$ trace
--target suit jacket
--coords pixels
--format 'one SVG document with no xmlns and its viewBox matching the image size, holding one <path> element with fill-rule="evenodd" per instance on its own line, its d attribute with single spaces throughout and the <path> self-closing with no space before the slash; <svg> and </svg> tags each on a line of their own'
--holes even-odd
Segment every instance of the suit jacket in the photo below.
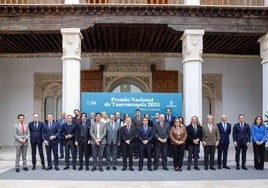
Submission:
<svg viewBox="0 0 268 188">
<path fill-rule="evenodd" d="M 77 141 L 89 141 L 91 140 L 90 133 L 90 121 L 86 121 L 85 126 L 85 134 L 83 138 L 82 135 L 82 129 L 83 127 L 82 122 L 77 125 Z"/>
<path fill-rule="evenodd" d="M 100 122 L 100 126 L 99 131 L 100 136 L 101 144 L 106 144 L 106 134 L 107 132 L 106 127 L 104 123 Z M 91 125 L 90 129 L 91 143 L 95 143 L 95 142 L 97 139 L 97 124 L 96 122 L 92 125 Z"/>
<path fill-rule="evenodd" d="M 244 122 L 244 126 L 243 130 L 241 130 L 240 123 L 236 123 L 233 128 L 233 141 L 238 143 L 239 144 L 247 144 L 245 143 L 250 142 L 251 134 L 250 128 L 249 124 L 245 123 Z"/>
<path fill-rule="evenodd" d="M 137 137 L 140 142 L 140 144 L 144 144 L 142 143 L 144 140 L 148 140 L 149 144 L 150 142 L 151 144 L 154 137 L 154 132 L 152 127 L 148 126 L 147 125 L 147 129 L 145 133 L 144 126 L 142 126 L 138 128 L 138 132 Z"/>
<path fill-rule="evenodd" d="M 123 125 L 120 129 L 120 133 L 121 143 L 126 144 L 125 142 L 126 140 L 130 140 L 130 143 L 133 144 L 134 144 L 134 143 L 136 136 L 136 128 L 132 125 L 130 126 L 130 130 L 128 131 L 126 124 L 124 127 Z"/>
<path fill-rule="evenodd" d="M 169 125 L 169 129 L 170 128 L 173 126 L 174 122 L 174 120 L 177 118 L 175 116 L 171 115 L 170 114 L 171 117 L 169 122 L 166 114 L 165 116 L 165 123 L 166 121 Z"/>
<path fill-rule="evenodd" d="M 67 123 L 63 124 L 62 128 L 61 133 L 63 136 L 65 140 L 70 140 L 74 142 L 77 141 L 77 124 L 74 122 L 69 125 Z M 66 139 L 65 136 L 70 134 L 73 136 L 70 138 Z"/>
<path fill-rule="evenodd" d="M 197 129 L 195 134 L 194 128 L 192 124 L 191 124 L 187 126 L 186 129 L 187 134 L 187 138 L 186 142 L 188 146 L 191 145 L 196 145 L 192 142 L 194 141 L 192 140 L 199 139 L 199 145 L 200 143 L 203 139 L 203 135 L 202 126 L 198 125 L 197 126 L 196 125 Z"/>
<path fill-rule="evenodd" d="M 221 122 L 217 124 L 220 134 L 220 143 L 218 143 L 222 145 L 224 144 L 229 145 L 230 141 L 229 140 L 229 136 L 231 133 L 231 125 L 230 123 L 226 123 L 227 125 L 226 131 L 224 130 L 224 126 L 222 122 Z"/>
<path fill-rule="evenodd" d="M 26 142 L 24 144 L 26 147 L 28 144 L 28 142 L 30 135 L 29 127 L 28 127 L 27 123 L 22 124 L 24 125 L 24 133 L 22 133 L 22 128 L 20 123 L 18 123 L 14 124 L 14 126 L 13 135 L 15 139 L 14 145 L 17 146 L 23 146 L 23 144 L 21 142 L 22 139 L 26 139 Z"/>
<path fill-rule="evenodd" d="M 60 129 L 60 134 L 58 138 L 60 139 L 64 139 L 64 137 L 61 133 L 62 127 L 64 123 L 63 122 L 63 118 L 62 120 L 61 118 L 57 120 L 57 123 Z M 65 118 L 65 124 L 67 120 Z"/>
<path fill-rule="evenodd" d="M 207 146 L 208 145 L 215 145 L 217 141 L 218 143 L 220 140 L 220 134 L 217 126 L 216 125 L 212 125 L 212 130 L 211 134 L 208 126 L 208 124 L 204 124 L 206 125 L 203 125 L 202 129 L 203 135 L 203 142 L 205 142 Z"/>
<path fill-rule="evenodd" d="M 35 124 L 33 120 L 32 122 L 29 123 L 30 137 L 30 143 L 32 143 L 39 144 L 43 142 L 42 134 L 44 125 L 43 125 L 44 123 L 40 121 L 37 122 L 37 128 L 35 128 Z"/>
<path fill-rule="evenodd" d="M 120 124 L 119 124 L 116 122 L 114 122 L 114 130 L 113 127 L 112 128 L 110 124 L 112 122 L 108 122 L 104 125 L 106 125 L 107 134 L 106 138 L 107 140 L 107 144 L 110 145 L 113 143 L 114 144 L 119 144 L 120 142 Z"/>
<path fill-rule="evenodd" d="M 56 144 L 58 143 L 58 138 L 60 133 L 60 129 L 57 123 L 56 122 L 52 122 L 52 125 L 50 129 L 49 128 L 48 123 L 44 123 L 43 134 L 42 133 L 43 139 L 43 141 L 48 141 L 49 143 Z M 51 141 L 49 138 L 51 137 L 49 136 L 53 136 L 57 137 L 55 139 Z"/>
<path fill-rule="evenodd" d="M 159 121 L 155 124 L 154 129 L 154 135 L 156 140 L 160 139 L 158 138 L 164 139 L 168 139 L 169 137 L 169 125 L 166 121 L 165 123 L 164 121 L 163 128 L 161 128 L 160 123 Z"/>
<path fill-rule="evenodd" d="M 135 116 L 132 120 L 132 124 L 136 127 L 138 127 L 142 126 L 142 123 L 143 119 L 140 115 L 140 119 L 138 120 L 139 119 Z"/>
</svg>

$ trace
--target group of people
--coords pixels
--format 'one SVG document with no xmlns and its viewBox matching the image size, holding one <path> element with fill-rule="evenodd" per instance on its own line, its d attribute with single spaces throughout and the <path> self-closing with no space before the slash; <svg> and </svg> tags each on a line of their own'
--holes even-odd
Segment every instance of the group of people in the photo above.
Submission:
<svg viewBox="0 0 268 188">
<path fill-rule="evenodd" d="M 264 156 L 266 137 L 266 128 L 260 115 L 256 117 L 252 126 L 245 122 L 245 116 L 239 113 L 238 122 L 232 127 L 224 114 L 221 118 L 221 122 L 214 124 L 214 117 L 210 115 L 207 116 L 207 122 L 203 125 L 200 124 L 197 116 L 193 116 L 189 125 L 185 125 L 182 117 L 177 118 L 173 116 L 171 108 L 166 108 L 166 114 L 155 113 L 155 119 L 151 119 L 149 114 L 145 114 L 141 117 L 141 111 L 137 109 L 133 118 L 130 118 L 128 114 L 125 114 L 123 119 L 120 118 L 120 113 L 110 114 L 108 118 L 105 112 L 95 114 L 91 112 L 88 118 L 86 113 L 82 113 L 77 109 L 74 110 L 74 116 L 62 112 L 60 120 L 54 121 L 52 115 L 48 115 L 46 123 L 41 122 L 37 113 L 33 113 L 33 121 L 28 124 L 24 122 L 25 118 L 23 114 L 18 114 L 18 122 L 14 127 L 14 134 L 16 150 L 16 157 L 15 168 L 16 172 L 20 172 L 19 164 L 21 155 L 23 160 L 23 170 L 28 171 L 26 159 L 27 150 L 29 141 L 31 145 L 32 163 L 32 170 L 36 170 L 36 148 L 38 148 L 42 169 L 48 170 L 52 170 L 52 152 L 53 154 L 53 162 L 55 170 L 59 170 L 59 158 L 65 158 L 65 166 L 62 170 L 67 170 L 71 166 L 73 170 L 77 169 L 76 158 L 79 157 L 78 170 L 82 170 L 85 165 L 85 171 L 89 171 L 89 158 L 93 155 L 93 163 L 91 171 L 97 170 L 102 171 L 104 166 L 103 157 L 105 152 L 106 160 L 106 170 L 117 170 L 117 162 L 118 154 L 122 153 L 123 159 L 123 164 L 122 171 L 129 170 L 134 172 L 133 163 L 133 158 L 139 158 L 138 170 L 142 172 L 144 164 L 144 158 L 147 158 L 147 167 L 148 171 L 157 170 L 160 165 L 164 170 L 168 170 L 167 161 L 168 156 L 173 158 L 174 171 L 182 171 L 183 161 L 185 151 L 188 151 L 187 170 L 191 170 L 192 166 L 195 170 L 200 170 L 198 163 L 201 143 L 204 148 L 204 169 L 216 170 L 214 163 L 214 157 L 216 148 L 218 152 L 217 163 L 217 169 L 225 168 L 231 169 L 227 164 L 228 149 L 230 142 L 229 137 L 232 133 L 235 152 L 236 170 L 242 169 L 247 170 L 246 163 L 246 155 L 249 144 L 253 142 L 254 158 L 254 166 L 256 170 L 264 170 Z M 47 166 L 45 166 L 45 160 L 43 152 L 43 144 L 45 145 L 47 157 Z M 240 154 L 242 150 L 242 161 L 240 164 Z M 72 161 L 70 166 L 70 157 Z"/>
</svg>

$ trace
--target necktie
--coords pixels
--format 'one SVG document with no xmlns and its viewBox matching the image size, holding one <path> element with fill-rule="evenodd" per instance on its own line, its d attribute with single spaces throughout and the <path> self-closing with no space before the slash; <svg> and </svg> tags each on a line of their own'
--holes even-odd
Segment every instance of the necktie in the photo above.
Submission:
<svg viewBox="0 0 268 188">
<path fill-rule="evenodd" d="M 49 123 L 49 129 L 51 129 L 51 123 Z"/>
<path fill-rule="evenodd" d="M 84 137 L 85 135 L 85 122 L 83 122 L 82 125 L 82 129 L 81 136 Z"/>
<path fill-rule="evenodd" d="M 144 131 L 146 135 L 147 130 L 147 126 L 144 126 Z"/>
<path fill-rule="evenodd" d="M 130 126 L 127 126 L 128 133 L 130 130 Z"/>
<path fill-rule="evenodd" d="M 210 134 L 212 131 L 212 125 L 210 123 L 209 126 Z"/>
<path fill-rule="evenodd" d="M 226 133 L 227 126 L 225 122 L 224 124 L 224 129 Z"/>
<path fill-rule="evenodd" d="M 196 135 L 197 129 L 196 125 L 195 124 L 194 127 L 194 131 Z"/>
<path fill-rule="evenodd" d="M 26 133 L 25 132 L 25 128 L 23 123 L 21 124 L 22 126 L 22 134 Z"/>
<path fill-rule="evenodd" d="M 37 122 L 34 123 L 34 128 L 37 129 Z"/>
<path fill-rule="evenodd" d="M 161 122 L 160 125 L 161 129 L 163 129 L 163 122 Z"/>
<path fill-rule="evenodd" d="M 245 124 L 241 123 L 241 129 L 243 132 L 244 125 Z"/>
</svg>

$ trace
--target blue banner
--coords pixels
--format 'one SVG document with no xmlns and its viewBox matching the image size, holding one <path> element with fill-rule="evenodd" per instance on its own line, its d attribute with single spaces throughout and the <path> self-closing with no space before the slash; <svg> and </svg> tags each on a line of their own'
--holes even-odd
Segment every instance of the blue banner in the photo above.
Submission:
<svg viewBox="0 0 268 188">
<path fill-rule="evenodd" d="M 105 111 L 109 115 L 110 113 L 121 112 L 121 119 L 123 116 L 123 114 L 128 113 L 132 118 L 135 114 L 135 110 L 140 109 L 142 114 L 149 113 L 153 118 L 156 112 L 165 114 L 165 109 L 169 106 L 172 110 L 172 114 L 177 117 L 182 115 L 182 93 L 115 93 L 93 92 L 82 92 L 82 111 L 87 113 L 94 112 L 94 113 L 99 112 Z"/>
</svg>

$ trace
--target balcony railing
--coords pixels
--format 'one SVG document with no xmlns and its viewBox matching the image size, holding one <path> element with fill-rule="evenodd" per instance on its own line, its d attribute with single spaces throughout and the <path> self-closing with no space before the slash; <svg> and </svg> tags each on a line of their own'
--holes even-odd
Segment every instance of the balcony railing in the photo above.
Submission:
<svg viewBox="0 0 268 188">
<path fill-rule="evenodd" d="M 188 5 L 183 1 L 185 0 L 80 0 L 80 4 L 99 4 L 120 5 L 135 4 L 139 5 L 154 4 L 158 5 L 159 4 L 164 5 L 162 4 L 171 5 Z M 204 5 L 223 6 L 264 6 L 264 1 L 266 0 L 200 0 L 200 5 Z M 28 4 L 26 5 L 33 4 L 38 4 L 42 5 L 47 4 L 65 4 L 65 0 L 0 0 L 0 4 L 4 4 L 6 5 L 13 4 L 11 5 L 18 4 Z"/>
</svg>

